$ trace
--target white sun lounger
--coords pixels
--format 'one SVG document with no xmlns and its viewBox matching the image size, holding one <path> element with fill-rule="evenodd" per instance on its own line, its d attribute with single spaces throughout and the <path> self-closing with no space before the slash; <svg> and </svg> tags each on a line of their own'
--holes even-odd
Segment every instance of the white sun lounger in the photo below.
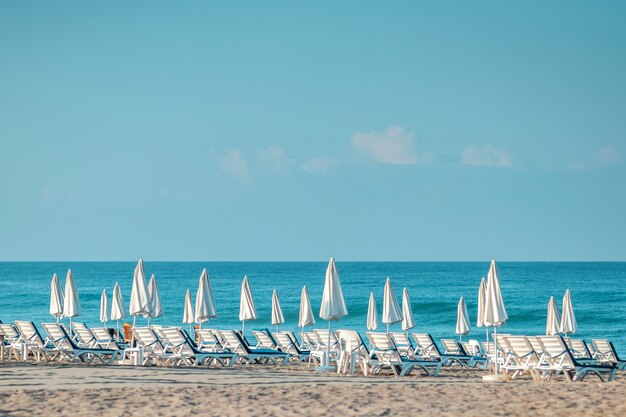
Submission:
<svg viewBox="0 0 626 417">
<path fill-rule="evenodd" d="M 184 331 L 179 328 L 163 328 L 163 334 L 167 343 L 167 348 L 172 354 L 169 359 L 177 364 L 183 363 L 195 366 L 202 365 L 211 365 L 211 363 L 216 362 L 225 367 L 234 365 L 237 354 L 230 352 L 204 352 L 197 349 L 194 345 L 192 340 Z"/>
<path fill-rule="evenodd" d="M 277 347 L 280 351 L 288 353 L 291 355 L 291 359 L 300 362 L 309 361 L 311 358 L 311 352 L 307 350 L 302 350 L 299 346 L 290 336 L 288 332 L 273 332 L 272 335 L 277 344 Z"/>
<path fill-rule="evenodd" d="M 507 352 L 501 369 L 502 369 L 509 375 L 511 379 L 515 379 L 518 375 L 527 374 L 537 381 L 541 381 L 541 374 L 537 369 L 541 362 L 541 355 L 535 351 L 528 339 L 524 336 L 511 336 L 504 336 L 499 342 L 503 343 L 504 347 Z"/>
<path fill-rule="evenodd" d="M 595 359 L 601 363 L 606 363 L 613 364 L 620 370 L 626 370 L 626 360 L 621 360 L 612 342 L 607 339 L 592 339 L 592 345 L 594 349 L 595 355 Z"/>
<path fill-rule="evenodd" d="M 117 358 L 121 358 L 122 352 L 118 350 L 95 348 L 88 348 L 80 347 L 75 343 L 61 326 L 55 323 L 43 323 L 42 325 L 49 337 L 49 341 L 54 345 L 54 350 L 60 353 L 62 359 L 67 359 L 71 362 L 82 362 L 90 364 L 96 359 L 104 363 L 112 364 Z"/>
<path fill-rule="evenodd" d="M 382 367 L 389 367 L 396 376 L 408 376 L 413 368 L 418 367 L 425 371 L 428 376 L 438 376 L 442 365 L 441 361 L 437 359 L 411 359 L 400 354 L 392 339 L 387 333 L 377 332 L 368 332 L 366 334 L 371 344 L 370 357 L 371 361 L 370 365 L 373 373 L 378 373 Z"/>
<path fill-rule="evenodd" d="M 601 381 L 605 381 L 604 377 L 606 376 L 608 381 L 613 381 L 617 368 L 614 364 L 582 363 L 573 356 L 561 336 L 537 336 L 538 339 L 543 348 L 543 355 L 542 362 L 537 369 L 544 371 L 544 379 L 552 375 L 563 374 L 568 381 L 582 381 L 587 374 L 591 373 L 597 375 Z"/>
<path fill-rule="evenodd" d="M 155 365 L 169 364 L 169 358 L 171 354 L 167 352 L 167 348 L 164 341 L 160 339 L 152 328 L 146 327 L 136 327 L 132 329 L 134 339 L 135 339 L 137 347 L 140 347 L 143 351 L 143 361 L 142 365 L 145 365 L 152 362 Z"/>
<path fill-rule="evenodd" d="M 219 332 L 225 343 L 224 347 L 229 349 L 238 355 L 237 360 L 242 363 L 252 364 L 253 363 L 259 363 L 263 364 L 272 363 L 276 365 L 281 364 L 288 364 L 291 356 L 289 353 L 282 352 L 272 349 L 256 349 L 248 345 L 248 344 L 238 332 L 231 330 L 220 330 Z"/>
</svg>

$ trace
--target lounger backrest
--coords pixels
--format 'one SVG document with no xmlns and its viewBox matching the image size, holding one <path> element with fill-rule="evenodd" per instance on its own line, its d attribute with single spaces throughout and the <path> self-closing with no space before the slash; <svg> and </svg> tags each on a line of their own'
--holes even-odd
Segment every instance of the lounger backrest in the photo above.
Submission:
<svg viewBox="0 0 626 417">
<path fill-rule="evenodd" d="M 257 340 L 257 348 L 267 348 L 272 349 L 276 347 L 275 343 L 272 339 L 265 331 L 261 330 L 253 330 L 253 334 L 254 336 Z"/>
<path fill-rule="evenodd" d="M 132 329 L 136 340 L 138 345 L 144 348 L 145 350 L 150 351 L 157 353 L 165 353 L 165 348 L 163 344 L 156 334 L 151 328 L 145 327 L 136 327 Z"/>
<path fill-rule="evenodd" d="M 310 346 L 315 349 L 320 348 L 321 344 L 319 337 L 317 333 L 313 331 L 308 331 L 310 332 L 304 332 L 303 335 L 304 339 L 304 343 L 309 345 Z"/>
<path fill-rule="evenodd" d="M 468 355 L 475 356 L 479 356 L 481 353 L 481 349 L 479 344 L 475 341 L 472 342 L 474 343 L 466 342 L 461 342 L 461 344 L 464 350 Z"/>
<path fill-rule="evenodd" d="M 366 334 L 371 343 L 373 349 L 380 350 L 392 350 L 397 348 L 391 337 L 387 333 L 379 332 L 368 332 Z"/>
<path fill-rule="evenodd" d="M 54 323 L 43 323 L 42 326 L 43 326 L 51 341 L 56 348 L 71 351 L 78 348 L 71 339 L 63 327 L 58 324 Z"/>
<path fill-rule="evenodd" d="M 511 353 L 515 356 L 521 359 L 525 364 L 530 365 L 534 365 L 538 364 L 538 356 L 534 349 L 528 340 L 526 336 L 507 336 L 506 341 Z"/>
<path fill-rule="evenodd" d="M 462 346 L 458 344 L 457 340 L 451 339 L 441 339 L 441 343 L 443 344 L 444 348 L 444 354 L 464 355 L 466 354 Z"/>
<path fill-rule="evenodd" d="M 542 354 L 543 352 L 543 346 L 539 341 L 538 337 L 536 336 L 527 336 L 527 339 L 530 344 L 535 352 L 538 354 Z"/>
<path fill-rule="evenodd" d="M 412 336 L 417 345 L 420 355 L 435 358 L 439 358 L 441 354 L 438 347 L 434 341 L 431 335 L 426 333 L 413 333 Z"/>
<path fill-rule="evenodd" d="M 481 345 L 484 352 L 488 355 L 492 355 L 494 354 L 495 344 L 492 342 L 481 342 Z"/>
<path fill-rule="evenodd" d="M 235 353 L 244 354 L 250 354 L 251 352 L 250 348 L 240 334 L 235 331 L 231 330 L 222 330 L 219 332 L 225 342 L 225 347 L 229 349 Z"/>
<path fill-rule="evenodd" d="M 287 334 L 295 344 L 296 346 L 300 347 L 301 345 L 301 344 L 296 335 L 293 331 L 282 331 L 282 332 Z"/>
<path fill-rule="evenodd" d="M 15 324 L 21 334 L 21 338 L 30 343 L 36 344 L 40 347 L 44 347 L 45 343 L 39 332 L 32 321 L 15 321 Z"/>
<path fill-rule="evenodd" d="M 596 356 L 598 359 L 615 363 L 621 360 L 620 359 L 615 349 L 613 344 L 607 339 L 592 339 L 592 345 L 595 351 Z"/>
<path fill-rule="evenodd" d="M 193 355 L 195 353 L 195 349 L 193 347 L 190 343 L 188 339 L 179 328 L 172 327 L 170 328 L 165 328 L 161 329 L 162 334 L 165 340 L 168 344 L 172 346 L 175 352 L 189 355 Z"/>
<path fill-rule="evenodd" d="M 572 353 L 575 358 L 580 358 L 591 359 L 591 354 L 589 350 L 585 341 L 580 339 L 567 338 L 565 340 L 567 345 L 570 349 Z"/>
<path fill-rule="evenodd" d="M 94 336 L 96 340 L 98 347 L 105 349 L 120 350 L 120 346 L 114 342 L 106 328 L 94 328 L 90 329 Z"/>
<path fill-rule="evenodd" d="M 157 336 L 160 340 L 165 340 L 164 329 L 164 327 L 159 325 L 152 325 L 151 327 Z"/>
<path fill-rule="evenodd" d="M 318 335 L 318 341 L 320 344 L 321 348 L 327 348 L 329 338 L 330 336 L 330 345 L 331 349 L 337 349 L 338 341 L 334 333 L 329 331 L 325 329 L 317 329 L 313 331 Z"/>
<path fill-rule="evenodd" d="M 10 324 L 0 324 L 0 333 L 4 334 L 5 338 L 5 341 L 14 341 L 17 339 L 19 339 L 20 335 L 14 326 Z"/>
<path fill-rule="evenodd" d="M 561 336 L 538 336 L 539 342 L 540 342 L 547 357 L 553 361 L 553 363 L 557 363 L 566 368 L 573 368 L 575 365 L 574 359 Z"/>
<path fill-rule="evenodd" d="M 401 348 L 408 347 L 412 348 L 413 346 L 409 338 L 405 332 L 391 332 L 389 333 L 393 341 L 396 345 L 396 346 Z"/>
<path fill-rule="evenodd" d="M 196 329 L 196 334 L 198 339 L 198 343 L 201 347 L 205 347 L 212 348 L 222 346 L 219 340 L 213 331 L 209 329 Z"/>
<path fill-rule="evenodd" d="M 276 332 L 272 333 L 272 335 L 277 344 L 277 348 L 283 352 L 295 354 L 300 355 L 304 353 L 300 348 L 297 342 L 290 336 L 290 332 L 284 331 L 286 332 Z"/>
<path fill-rule="evenodd" d="M 87 346 L 94 342 L 95 338 L 93 334 L 89 328 L 83 323 L 72 323 L 73 329 L 74 329 L 74 333 L 80 343 Z"/>
</svg>

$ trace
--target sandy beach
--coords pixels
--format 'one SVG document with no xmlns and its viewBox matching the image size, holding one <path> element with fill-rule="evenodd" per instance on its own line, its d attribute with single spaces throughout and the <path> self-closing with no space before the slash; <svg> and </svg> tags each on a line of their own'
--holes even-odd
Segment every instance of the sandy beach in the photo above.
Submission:
<svg viewBox="0 0 626 417">
<path fill-rule="evenodd" d="M 524 379 L 504 384 L 484 384 L 480 378 L 484 371 L 475 370 L 445 369 L 438 379 L 417 374 L 404 378 L 382 375 L 371 377 L 321 374 L 299 367 L 276 368 L 259 366 L 218 369 L 107 367 L 83 367 L 55 365 L 5 364 L 0 365 L 0 415 L 14 416 L 51 415 L 65 416 L 88 415 L 115 416 L 147 415 L 162 416 L 212 415 L 219 416 L 280 416 L 303 415 L 318 416 L 334 414 L 344 416 L 426 415 L 433 416 L 569 416 L 574 412 L 578 416 L 626 416 L 626 379 L 620 374 L 613 383 L 601 383 L 591 377 L 581 383 L 568 383 L 562 380 L 539 383 Z"/>
</svg>

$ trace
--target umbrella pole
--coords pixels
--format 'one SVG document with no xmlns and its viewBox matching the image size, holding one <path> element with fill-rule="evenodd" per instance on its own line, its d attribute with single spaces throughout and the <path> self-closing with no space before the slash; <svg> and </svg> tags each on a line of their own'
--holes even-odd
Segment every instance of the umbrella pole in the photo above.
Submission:
<svg viewBox="0 0 626 417">
<path fill-rule="evenodd" d="M 72 323 L 72 319 L 73 318 L 69 317 L 69 326 L 70 338 L 73 338 Z"/>
<path fill-rule="evenodd" d="M 387 332 L 388 334 L 389 332 L 389 326 L 388 322 L 386 326 Z"/>
<path fill-rule="evenodd" d="M 277 324 L 276 326 L 276 330 L 277 334 L 279 332 L 279 328 Z"/>
<path fill-rule="evenodd" d="M 119 326 L 119 320 L 116 321 L 116 327 L 118 341 L 120 339 Z"/>
<path fill-rule="evenodd" d="M 328 331 L 327 350 L 327 355 L 326 362 L 327 360 L 326 366 L 330 366 L 330 338 L 331 326 L 331 322 L 329 319 L 328 324 Z"/>
<path fill-rule="evenodd" d="M 148 316 L 147 326 L 150 327 L 150 318 L 152 317 Z"/>
<path fill-rule="evenodd" d="M 245 320 L 242 320 L 242 337 L 243 337 L 245 330 Z"/>
<path fill-rule="evenodd" d="M 134 331 L 136 324 L 136 316 L 133 316 L 133 325 L 131 333 L 131 347 L 134 347 Z"/>
<path fill-rule="evenodd" d="M 497 375 L 498 373 L 498 358 L 497 331 L 497 326 L 494 326 L 494 342 L 495 358 L 494 371 L 494 375 Z"/>
</svg>

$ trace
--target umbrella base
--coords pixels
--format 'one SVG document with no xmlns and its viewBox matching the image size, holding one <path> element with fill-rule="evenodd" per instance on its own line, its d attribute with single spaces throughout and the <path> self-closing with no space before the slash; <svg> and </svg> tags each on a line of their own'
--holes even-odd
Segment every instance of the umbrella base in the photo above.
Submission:
<svg viewBox="0 0 626 417">
<path fill-rule="evenodd" d="M 489 374 L 491 375 L 486 375 L 482 377 L 484 382 L 500 383 L 507 382 L 507 376 L 503 374 Z"/>
<path fill-rule="evenodd" d="M 336 370 L 335 366 L 317 366 L 315 369 L 315 371 L 320 372 L 336 372 Z"/>
</svg>

